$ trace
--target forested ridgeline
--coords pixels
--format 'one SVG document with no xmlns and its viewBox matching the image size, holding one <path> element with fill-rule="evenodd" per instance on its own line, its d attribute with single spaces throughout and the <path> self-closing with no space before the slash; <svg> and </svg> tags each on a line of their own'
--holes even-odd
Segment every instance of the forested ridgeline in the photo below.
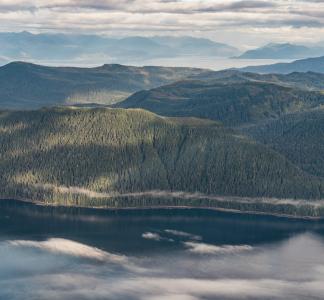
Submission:
<svg viewBox="0 0 324 300">
<path fill-rule="evenodd" d="M 44 107 L 62 105 L 71 105 L 96 106 L 109 105 L 124 100 L 133 93 L 144 90 L 150 91 L 137 94 L 124 103 L 122 107 L 143 107 L 159 114 L 202 117 L 227 122 L 245 123 L 267 117 L 273 117 L 309 105 L 314 105 L 319 94 L 309 94 L 310 91 L 320 91 L 324 89 L 323 74 L 311 72 L 303 73 L 295 72 L 287 75 L 279 74 L 263 74 L 249 73 L 233 70 L 214 71 L 210 70 L 193 68 L 165 67 L 150 66 L 140 67 L 113 64 L 90 68 L 64 67 L 51 67 L 22 62 L 12 62 L 0 68 L 0 108 L 5 109 L 34 109 Z M 141 103 L 134 103 L 134 99 L 141 99 Z M 147 99 L 142 99 L 144 95 L 148 95 Z M 157 87 L 161 89 L 150 90 Z"/>
<path fill-rule="evenodd" d="M 111 197 L 107 198 L 75 193 L 61 193 L 59 188 L 54 189 L 46 187 L 76 187 L 97 193 L 118 194 L 157 190 L 170 191 L 199 192 L 208 195 L 318 199 L 323 197 L 324 185 L 322 180 L 311 176 L 296 167 L 281 155 L 213 121 L 190 118 L 164 118 L 143 110 L 60 108 L 54 108 L 24 112 L 1 112 L 0 117 L 0 182 L 2 198 L 16 198 L 74 204 L 82 198 L 84 206 L 100 205 L 111 201 Z M 131 203 L 117 201 L 114 205 L 132 206 Z M 136 201 L 131 196 L 129 201 Z"/>
<path fill-rule="evenodd" d="M 173 82 L 205 71 L 201 69 L 187 68 L 149 67 L 136 67 L 114 64 L 91 68 L 63 67 L 50 67 L 22 62 L 13 62 L 0 68 L 0 107 L 3 109 L 34 109 L 49 106 L 54 106 L 68 104 L 110 104 L 124 99 L 134 92 L 145 89 L 148 89 Z"/>
<path fill-rule="evenodd" d="M 308 72 L 294 72 L 286 74 L 275 73 L 265 74 L 247 72 L 243 72 L 238 70 L 232 69 L 226 69 L 228 70 L 216 71 L 207 71 L 196 74 L 191 75 L 187 78 L 194 80 L 211 81 L 221 83 L 230 83 L 249 82 L 270 83 L 282 86 L 312 91 L 320 91 L 324 89 L 324 73 Z"/>
<path fill-rule="evenodd" d="M 309 173 L 317 176 L 324 177 L 324 109 L 317 109 L 302 113 L 290 114 L 281 118 L 267 122 L 265 124 L 243 128 L 242 131 L 269 147 L 282 154 L 291 161 L 302 169 Z"/>
<path fill-rule="evenodd" d="M 242 79 L 243 74 L 234 78 L 232 76 L 227 79 L 210 80 L 187 80 L 145 91 L 137 92 L 124 101 L 116 104 L 116 107 L 129 108 L 143 108 L 158 114 L 168 116 L 191 116 L 221 121 L 226 125 L 232 127 L 244 126 L 258 123 L 278 118 L 287 114 L 304 111 L 318 107 L 324 104 L 324 95 L 318 91 L 303 90 L 288 86 L 266 82 L 254 81 L 249 81 Z"/>
</svg>

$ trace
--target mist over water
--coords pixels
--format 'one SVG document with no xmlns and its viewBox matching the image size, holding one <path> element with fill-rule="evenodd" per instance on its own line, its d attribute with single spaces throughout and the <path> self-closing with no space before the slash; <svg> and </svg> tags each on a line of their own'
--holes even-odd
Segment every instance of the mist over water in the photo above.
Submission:
<svg viewBox="0 0 324 300">
<path fill-rule="evenodd" d="M 86 57 L 76 59 L 60 60 L 33 60 L 27 59 L 26 62 L 34 63 L 42 65 L 55 66 L 86 67 L 96 67 L 105 64 L 119 64 L 135 66 L 151 66 L 174 67 L 190 67 L 211 69 L 216 71 L 231 68 L 239 68 L 248 66 L 252 66 L 272 64 L 280 62 L 290 62 L 294 60 L 260 59 L 246 59 L 222 58 L 207 56 L 183 56 L 168 58 L 142 59 L 140 60 L 128 59 L 112 59 L 108 57 L 94 57 L 92 56 L 88 58 Z M 11 61 L 6 60 L 0 61 L 0 66 L 5 65 Z"/>
<path fill-rule="evenodd" d="M 225 69 L 234 68 L 240 68 L 250 66 L 265 65 L 284 62 L 290 62 L 294 60 L 280 59 L 246 59 L 226 58 L 222 58 L 201 56 L 197 57 L 183 56 L 184 57 L 164 58 L 160 58 L 148 60 L 139 61 L 135 62 L 129 62 L 133 65 L 139 65 L 137 66 L 147 65 L 153 65 L 169 67 L 190 67 L 210 69 L 217 71 Z"/>
<path fill-rule="evenodd" d="M 0 299 L 130 299 L 167 299 L 176 300 L 219 299 L 324 299 L 324 222 L 297 220 L 263 216 L 234 214 L 198 209 L 170 209 L 107 211 L 75 208 L 43 207 L 12 201 L 0 201 Z"/>
</svg>

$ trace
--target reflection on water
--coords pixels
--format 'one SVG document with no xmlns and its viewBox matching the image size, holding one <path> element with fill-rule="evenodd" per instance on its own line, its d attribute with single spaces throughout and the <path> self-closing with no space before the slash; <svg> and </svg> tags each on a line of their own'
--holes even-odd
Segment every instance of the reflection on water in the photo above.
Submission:
<svg viewBox="0 0 324 300">
<path fill-rule="evenodd" d="M 310 221 L 251 215 L 242 215 L 195 209 L 186 209 L 109 211 L 65 208 L 41 207 L 12 201 L 0 201 L 0 299 L 154 299 L 188 300 L 199 299 L 324 299 L 324 223 L 319 221 Z"/>
</svg>

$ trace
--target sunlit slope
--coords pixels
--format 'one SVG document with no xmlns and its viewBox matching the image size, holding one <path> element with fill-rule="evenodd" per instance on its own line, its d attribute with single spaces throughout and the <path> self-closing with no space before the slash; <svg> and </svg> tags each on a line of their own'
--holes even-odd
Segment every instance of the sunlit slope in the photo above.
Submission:
<svg viewBox="0 0 324 300">
<path fill-rule="evenodd" d="M 60 202 L 61 197 L 57 196 L 57 191 L 64 191 L 64 187 L 76 187 L 99 193 L 126 193 L 156 190 L 195 192 L 215 195 L 285 197 L 294 198 L 319 198 L 323 195 L 324 185 L 320 180 L 310 176 L 294 166 L 282 156 L 214 122 L 205 120 L 162 118 L 152 113 L 141 110 L 59 108 L 24 112 L 2 112 L 0 116 L 0 181 L 1 197 L 11 197 Z M 70 201 L 75 200 L 72 192 Z"/>
<path fill-rule="evenodd" d="M 61 67 L 50 67 L 21 62 L 13 62 L 0 68 L 0 109 L 33 109 L 48 106 L 52 106 L 64 104 L 110 104 L 124 99 L 132 93 L 143 89 L 147 89 L 170 83 L 187 77 L 202 72 L 202 69 L 180 68 L 148 67 L 136 67 L 114 64 L 91 68 Z"/>
</svg>

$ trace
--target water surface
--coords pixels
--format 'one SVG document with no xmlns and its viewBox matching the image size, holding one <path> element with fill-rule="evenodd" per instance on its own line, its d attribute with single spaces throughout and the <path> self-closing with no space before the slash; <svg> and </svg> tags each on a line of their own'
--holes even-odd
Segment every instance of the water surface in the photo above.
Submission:
<svg viewBox="0 0 324 300">
<path fill-rule="evenodd" d="M 105 64 L 117 63 L 119 64 L 135 66 L 152 66 L 175 67 L 190 67 L 211 69 L 216 71 L 231 68 L 239 68 L 248 66 L 252 66 L 272 64 L 280 62 L 290 62 L 294 60 L 290 59 L 250 59 L 221 58 L 208 56 L 182 56 L 167 58 L 141 59 L 113 59 L 106 57 L 100 58 L 100 56 L 95 58 L 91 57 L 89 59 L 61 60 L 26 60 L 27 62 L 51 66 L 93 67 L 96 67 Z M 0 66 L 4 65 L 10 61 L 2 62 L 0 60 Z"/>
<path fill-rule="evenodd" d="M 324 299 L 324 223 L 320 221 L 311 221 L 262 216 L 225 213 L 200 209 L 182 209 L 128 210 L 112 211 L 72 208 L 43 207 L 9 200 L 0 202 L 0 299 L 154 299 L 188 300 L 205 299 Z"/>
</svg>

